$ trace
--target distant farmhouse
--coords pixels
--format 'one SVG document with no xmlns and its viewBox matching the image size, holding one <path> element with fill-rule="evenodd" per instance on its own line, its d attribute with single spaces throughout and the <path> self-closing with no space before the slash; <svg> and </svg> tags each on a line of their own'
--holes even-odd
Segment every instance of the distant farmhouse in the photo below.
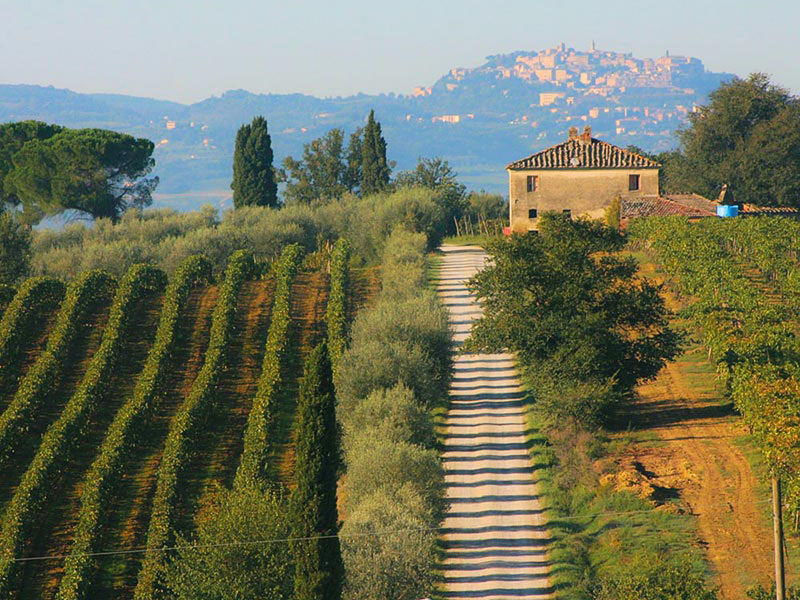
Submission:
<svg viewBox="0 0 800 600">
<path fill-rule="evenodd" d="M 512 232 L 524 232 L 537 229 L 538 216 L 545 211 L 559 211 L 572 217 L 585 216 L 603 219 L 607 208 L 615 198 L 626 199 L 659 198 L 659 163 L 593 137 L 589 125 L 581 135 L 573 126 L 566 141 L 508 165 L 509 183 L 510 225 Z"/>
<path fill-rule="evenodd" d="M 717 201 L 713 201 L 696 194 L 659 194 L 659 163 L 625 149 L 592 137 L 591 128 L 587 125 L 581 135 L 575 127 L 571 127 L 566 141 L 514 162 L 506 167 L 509 177 L 509 213 L 511 234 L 538 230 L 538 216 L 547 211 L 561 212 L 573 218 L 583 216 L 604 220 L 608 206 L 616 199 L 620 200 L 620 226 L 625 227 L 628 221 L 638 217 L 680 215 L 692 220 L 709 217 L 720 216 L 777 214 L 797 216 L 799 211 L 789 208 L 768 208 L 745 204 L 736 204 L 730 191 L 724 186 Z M 719 208 L 736 205 L 735 211 Z"/>
</svg>

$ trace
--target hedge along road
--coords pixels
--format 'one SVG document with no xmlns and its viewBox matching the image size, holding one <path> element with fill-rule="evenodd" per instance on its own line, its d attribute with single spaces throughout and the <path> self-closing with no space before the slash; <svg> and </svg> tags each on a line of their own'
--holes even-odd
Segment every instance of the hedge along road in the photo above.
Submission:
<svg viewBox="0 0 800 600">
<path fill-rule="evenodd" d="M 551 598 L 553 590 L 548 577 L 547 543 L 548 539 L 534 475 L 534 469 L 526 443 L 523 399 L 524 395 L 512 356 L 508 354 L 465 354 L 456 356 L 450 392 L 450 404 L 444 427 L 442 458 L 449 506 L 441 529 L 443 590 L 440 595 L 445 598 L 475 598 L 496 600 L 510 598 Z M 443 262 L 436 288 L 450 313 L 450 324 L 456 348 L 468 337 L 473 320 L 481 316 L 481 308 L 466 287 L 466 281 L 483 267 L 487 259 L 485 252 L 476 246 L 442 246 Z"/>
</svg>

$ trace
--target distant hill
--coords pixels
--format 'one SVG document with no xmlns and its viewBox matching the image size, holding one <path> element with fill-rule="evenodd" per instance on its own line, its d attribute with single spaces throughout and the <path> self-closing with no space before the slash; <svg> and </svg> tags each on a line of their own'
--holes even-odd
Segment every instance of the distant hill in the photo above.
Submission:
<svg viewBox="0 0 800 600">
<path fill-rule="evenodd" d="M 419 87 L 409 94 L 358 95 L 323 99 L 301 94 L 253 94 L 240 89 L 190 105 L 115 94 L 80 94 L 67 90 L 27 85 L 0 85 L 0 122 L 35 118 L 74 127 L 104 127 L 150 138 L 157 144 L 156 157 L 161 183 L 157 202 L 188 210 L 208 201 L 223 201 L 229 194 L 233 145 L 237 127 L 261 113 L 268 119 L 277 161 L 301 152 L 303 144 L 338 126 L 350 132 L 362 123 L 372 107 L 383 126 L 391 157 L 400 169 L 413 167 L 418 156 L 441 156 L 449 160 L 470 188 L 505 192 L 504 164 L 562 140 L 570 126 L 592 125 L 595 136 L 620 145 L 634 144 L 652 151 L 675 147 L 674 133 L 695 105 L 705 102 L 708 93 L 733 74 L 707 72 L 699 58 L 675 56 L 643 60 L 626 53 L 593 49 L 581 51 L 562 45 L 542 51 L 523 51 L 487 57 L 487 62 L 475 68 L 454 68 L 429 87 Z"/>
</svg>

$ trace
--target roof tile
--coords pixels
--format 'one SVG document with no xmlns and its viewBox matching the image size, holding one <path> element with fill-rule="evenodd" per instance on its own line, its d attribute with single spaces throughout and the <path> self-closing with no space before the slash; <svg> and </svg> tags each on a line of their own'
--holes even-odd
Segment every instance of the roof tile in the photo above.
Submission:
<svg viewBox="0 0 800 600">
<path fill-rule="evenodd" d="M 660 166 L 657 162 L 609 143 L 593 138 L 588 143 L 579 138 L 571 138 L 566 141 L 509 164 L 506 168 L 510 170 L 532 169 L 607 168 L 656 168 Z"/>
</svg>

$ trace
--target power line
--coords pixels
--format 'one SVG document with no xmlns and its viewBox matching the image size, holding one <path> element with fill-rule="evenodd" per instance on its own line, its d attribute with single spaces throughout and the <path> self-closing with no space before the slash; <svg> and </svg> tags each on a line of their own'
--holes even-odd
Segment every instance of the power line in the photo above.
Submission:
<svg viewBox="0 0 800 600">
<path fill-rule="evenodd" d="M 145 553 L 150 551 L 157 552 L 163 552 L 187 549 L 212 548 L 284 543 L 331 539 L 339 539 L 373 537 L 385 537 L 393 534 L 436 531 L 442 528 L 440 525 L 435 527 L 411 528 L 358 533 L 299 537 L 263 539 L 210 544 L 186 544 L 161 547 L 146 547 L 122 550 L 115 550 L 99 551 L 90 553 L 53 555 L 16 558 L 13 562 L 28 562 L 63 559 L 71 557 L 94 557 Z M 603 517 L 624 516 L 638 514 L 653 513 L 653 508 L 629 511 L 612 511 L 588 515 L 554 516 L 541 526 L 547 529 L 552 522 L 579 520 L 586 520 L 590 521 Z M 772 500 L 754 502 L 761 504 Z M 554 509 L 544 509 L 544 513 Z"/>
</svg>

